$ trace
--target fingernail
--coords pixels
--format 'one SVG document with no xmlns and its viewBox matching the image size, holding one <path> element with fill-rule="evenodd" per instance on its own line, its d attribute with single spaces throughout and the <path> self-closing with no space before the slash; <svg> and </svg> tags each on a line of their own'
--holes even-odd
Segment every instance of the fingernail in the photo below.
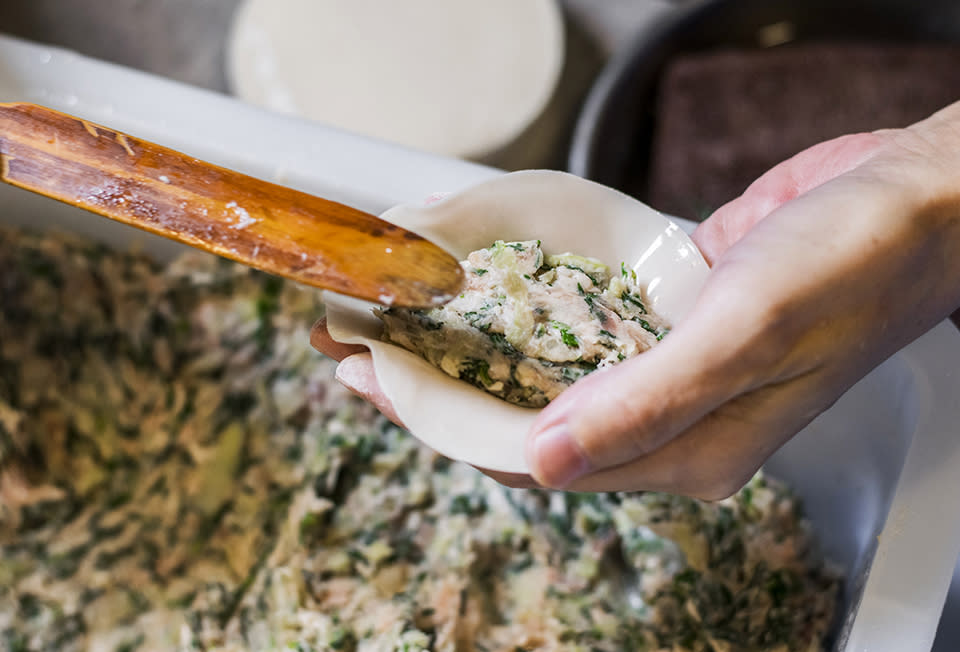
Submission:
<svg viewBox="0 0 960 652">
<path fill-rule="evenodd" d="M 575 480 L 588 472 L 590 467 L 588 461 L 572 437 L 566 424 L 561 423 L 550 427 L 534 437 L 531 453 L 536 461 L 535 467 L 540 470 L 540 479 L 546 482 L 549 486 L 557 488 L 564 488 Z"/>
<path fill-rule="evenodd" d="M 336 369 L 335 376 L 336 380 L 342 384 L 348 389 L 353 392 L 362 395 L 367 389 L 367 379 L 362 365 L 358 364 L 359 360 L 353 359 L 356 356 L 349 356 L 340 362 Z"/>
</svg>

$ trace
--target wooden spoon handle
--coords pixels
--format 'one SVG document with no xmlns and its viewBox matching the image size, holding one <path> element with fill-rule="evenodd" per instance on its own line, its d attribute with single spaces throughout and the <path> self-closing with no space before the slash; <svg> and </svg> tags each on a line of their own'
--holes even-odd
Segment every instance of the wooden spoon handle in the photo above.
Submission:
<svg viewBox="0 0 960 652">
<path fill-rule="evenodd" d="M 420 236 L 351 207 L 237 173 L 81 119 L 33 104 L 0 104 L 0 153 L 3 181 L 295 281 L 383 304 L 414 307 L 436 305 L 450 299 L 459 289 L 464 275 L 455 258 Z"/>
</svg>

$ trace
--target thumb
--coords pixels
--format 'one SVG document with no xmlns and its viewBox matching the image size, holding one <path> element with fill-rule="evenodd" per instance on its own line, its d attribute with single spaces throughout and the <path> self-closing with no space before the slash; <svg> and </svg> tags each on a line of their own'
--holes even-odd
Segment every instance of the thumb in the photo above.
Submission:
<svg viewBox="0 0 960 652">
<path fill-rule="evenodd" d="M 533 477 L 543 486 L 563 489 L 583 475 L 625 463 L 659 448 L 720 405 L 749 388 L 748 378 L 737 370 L 741 348 L 736 341 L 719 342 L 715 332 L 712 340 L 696 332 L 696 319 L 691 319 L 675 330 L 659 345 L 637 357 L 589 375 L 566 390 L 541 412 L 531 429 L 526 442 L 526 457 Z"/>
</svg>

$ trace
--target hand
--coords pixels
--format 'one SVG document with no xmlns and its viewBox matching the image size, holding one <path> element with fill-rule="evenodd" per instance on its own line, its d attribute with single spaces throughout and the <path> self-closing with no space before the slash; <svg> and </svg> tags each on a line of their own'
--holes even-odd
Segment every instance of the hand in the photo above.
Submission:
<svg viewBox="0 0 960 652">
<path fill-rule="evenodd" d="M 658 490 L 710 499 L 724 498 L 739 489 L 777 448 L 833 403 L 848 388 L 887 357 L 947 316 L 960 300 L 960 102 L 909 129 L 848 136 L 812 147 L 770 171 L 699 227 L 693 237 L 713 268 L 692 313 L 659 345 L 643 355 L 582 379 L 543 409 L 527 441 L 527 457 L 536 479 L 545 486 L 580 490 Z"/>
</svg>

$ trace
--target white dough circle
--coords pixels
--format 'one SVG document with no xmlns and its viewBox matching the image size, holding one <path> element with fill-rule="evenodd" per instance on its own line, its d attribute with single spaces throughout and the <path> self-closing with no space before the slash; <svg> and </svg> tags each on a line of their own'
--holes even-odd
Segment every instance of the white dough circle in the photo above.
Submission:
<svg viewBox="0 0 960 652">
<path fill-rule="evenodd" d="M 551 98 L 562 68 L 564 41 L 562 16 L 556 0 L 484 0 L 475 3 L 444 0 L 245 0 L 237 12 L 228 48 L 228 73 L 234 93 L 248 102 L 277 111 L 297 115 L 362 134 L 445 155 L 477 158 L 510 144 L 539 116 Z"/>
</svg>

